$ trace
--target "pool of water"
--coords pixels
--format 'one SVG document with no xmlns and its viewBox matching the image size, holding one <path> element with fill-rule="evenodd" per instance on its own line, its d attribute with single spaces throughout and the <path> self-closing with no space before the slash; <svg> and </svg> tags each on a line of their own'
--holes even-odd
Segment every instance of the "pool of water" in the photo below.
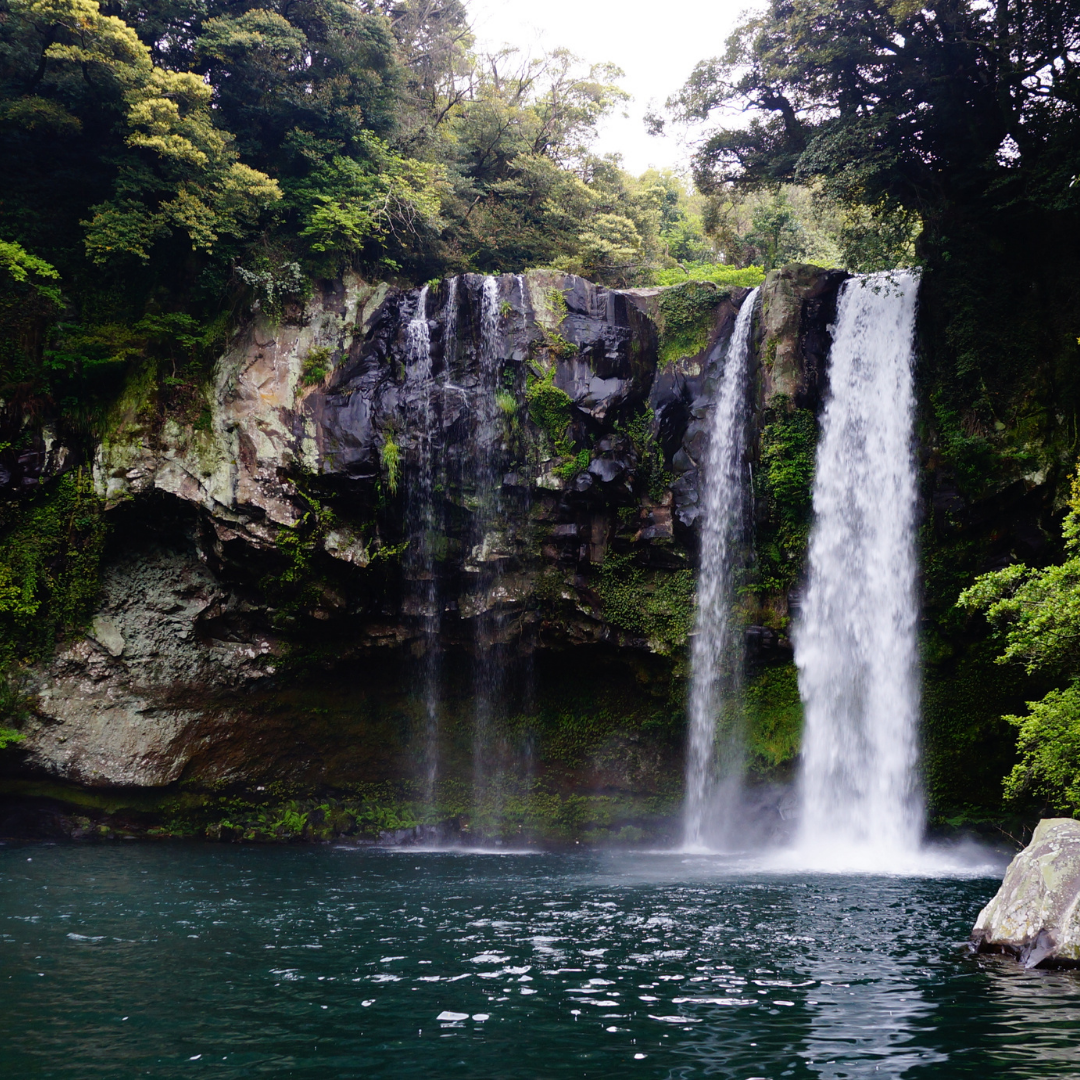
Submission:
<svg viewBox="0 0 1080 1080">
<path fill-rule="evenodd" d="M 0 849 L 0 1054 L 3 1077 L 122 1078 L 148 1077 L 413 1078 L 710 1077 L 733 1078 L 828 1077 L 1042 1078 L 1080 1076 L 1080 973 L 1024 972 L 1009 960 L 970 956 L 963 945 L 975 917 L 999 883 L 989 876 L 841 876 L 772 872 L 723 858 L 646 854 L 499 854 L 134 843 L 96 846 L 9 845 Z"/>
</svg>

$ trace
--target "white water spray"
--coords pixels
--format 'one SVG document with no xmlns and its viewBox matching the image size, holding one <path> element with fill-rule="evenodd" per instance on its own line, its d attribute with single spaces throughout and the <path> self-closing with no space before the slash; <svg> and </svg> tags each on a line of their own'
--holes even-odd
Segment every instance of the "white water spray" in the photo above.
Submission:
<svg viewBox="0 0 1080 1080">
<path fill-rule="evenodd" d="M 748 478 L 745 456 L 749 402 L 748 373 L 754 308 L 758 294 L 756 288 L 744 299 L 730 340 L 713 413 L 703 470 L 703 508 L 696 626 L 691 648 L 692 678 L 688 707 L 689 717 L 683 847 L 691 852 L 729 841 L 728 831 L 741 789 L 744 754 L 736 700 L 741 675 L 742 643 L 731 631 L 732 579 L 739 543 L 745 534 Z"/>
<path fill-rule="evenodd" d="M 796 853 L 809 865 L 856 869 L 891 869 L 917 851 L 922 827 L 922 809 L 916 782 L 918 693 L 916 664 L 915 525 L 916 480 L 912 446 L 913 400 L 912 361 L 918 277 L 909 271 L 849 280 L 840 295 L 830 363 L 830 394 L 823 414 L 813 493 L 815 521 L 809 545 L 809 583 L 794 635 L 800 690 L 805 706 L 801 821 Z"/>
</svg>

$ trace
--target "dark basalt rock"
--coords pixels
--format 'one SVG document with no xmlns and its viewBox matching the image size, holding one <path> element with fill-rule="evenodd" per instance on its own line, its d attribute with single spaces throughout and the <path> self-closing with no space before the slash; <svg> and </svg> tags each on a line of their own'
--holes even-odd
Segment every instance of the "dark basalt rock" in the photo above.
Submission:
<svg viewBox="0 0 1080 1080">
<path fill-rule="evenodd" d="M 157 787 L 193 779 L 215 783 L 287 775 L 309 786 L 327 775 L 341 752 L 328 732 L 297 745 L 295 723 L 258 719 L 252 701 L 280 702 L 289 678 L 277 669 L 284 659 L 312 655 L 335 672 L 376 653 L 407 660 L 433 649 L 429 626 L 437 616 L 439 647 L 462 658 L 495 648 L 506 661 L 578 644 L 619 648 L 622 656 L 677 649 L 681 643 L 642 633 L 626 610 L 619 621 L 605 605 L 601 577 L 612 554 L 654 586 L 694 565 L 699 523 L 701 469 L 715 393 L 744 288 L 721 299 L 705 344 L 697 354 L 659 365 L 659 328 L 648 313 L 656 291 L 610 290 L 568 274 L 532 272 L 498 277 L 494 339 L 483 342 L 485 278 L 468 274 L 420 292 L 357 281 L 323 283 L 309 307 L 277 325 L 257 315 L 218 362 L 210 391 L 211 429 L 200 433 L 150 415 L 152 404 L 135 401 L 93 453 L 94 481 L 114 515 L 124 514 L 124 540 L 111 548 L 100 609 L 91 632 L 32 675 L 39 705 L 21 753 L 22 769 L 84 785 Z M 838 277 L 826 272 L 816 288 L 807 270 L 799 289 L 773 299 L 773 315 L 789 300 L 799 309 L 780 322 L 797 336 L 774 350 L 797 366 L 800 348 L 820 339 Z M 17 462 L 4 456 L 8 490 L 38 483 L 77 462 L 61 442 L 41 433 Z M 530 410 L 529 388 L 543 378 L 565 393 L 566 431 L 544 430 L 553 421 Z M 771 629 L 751 631 L 753 660 L 784 660 L 784 644 Z M 422 294 L 430 349 L 422 364 L 409 334 Z M 328 373 L 309 386 L 311 358 Z M 188 510 L 178 527 L 168 506 Z M 808 369 L 802 382 L 817 386 L 821 377 Z"/>
</svg>

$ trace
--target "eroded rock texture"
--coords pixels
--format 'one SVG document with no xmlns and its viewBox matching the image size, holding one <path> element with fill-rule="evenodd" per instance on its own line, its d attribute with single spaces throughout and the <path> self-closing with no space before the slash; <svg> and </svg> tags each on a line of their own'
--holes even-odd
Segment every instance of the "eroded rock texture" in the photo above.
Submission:
<svg viewBox="0 0 1080 1080">
<path fill-rule="evenodd" d="M 1080 822 L 1072 819 L 1044 819 L 1039 823 L 1028 846 L 1013 859 L 997 894 L 978 916 L 972 938 L 978 951 L 1014 954 L 1026 967 L 1065 965 L 1080 966 Z"/>
<path fill-rule="evenodd" d="M 400 777 L 419 723 L 403 705 L 352 708 L 339 697 L 351 679 L 355 698 L 370 679 L 396 678 L 403 694 L 415 689 L 424 658 L 437 650 L 455 677 L 479 663 L 508 666 L 507 701 L 521 702 L 538 693 L 531 656 L 586 645 L 611 656 L 664 657 L 678 698 L 682 648 L 692 624 L 692 588 L 705 431 L 728 339 L 747 289 L 716 293 L 698 352 L 663 365 L 657 361 L 665 327 L 659 290 L 609 291 L 576 277 L 537 272 L 488 280 L 472 274 L 411 292 L 352 279 L 324 285 L 312 301 L 275 322 L 256 316 L 237 333 L 206 390 L 207 421 L 194 427 L 155 413 L 151 386 L 134 377 L 92 462 L 94 479 L 115 524 L 92 630 L 32 674 L 34 712 L 18 769 L 83 785 L 126 788 L 287 778 L 308 785 Z M 842 275 L 803 267 L 772 276 L 764 291 L 754 392 L 761 408 L 783 395 L 803 406 L 820 401 L 827 330 Z M 11 487 L 31 488 L 70 466 L 73 456 L 44 429 L 8 478 Z M 650 764 L 634 782 L 647 791 L 678 766 L 678 749 L 638 739 L 633 760 Z M 610 762 L 596 764 L 596 784 L 617 786 Z M 752 626 L 750 632 L 776 643 L 778 631 Z"/>
</svg>

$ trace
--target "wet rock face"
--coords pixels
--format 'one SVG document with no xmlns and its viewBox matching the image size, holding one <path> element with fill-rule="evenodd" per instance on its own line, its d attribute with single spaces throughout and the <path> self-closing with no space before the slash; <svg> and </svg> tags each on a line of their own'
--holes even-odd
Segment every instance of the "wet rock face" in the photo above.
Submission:
<svg viewBox="0 0 1080 1080">
<path fill-rule="evenodd" d="M 997 894 L 978 916 L 971 938 L 977 951 L 1007 953 L 1015 956 L 1028 968 L 1040 966 L 1080 966 L 1080 822 L 1072 819 L 1044 819 L 1036 829 L 1028 846 L 1013 859 Z"/>
<path fill-rule="evenodd" d="M 117 544 L 117 556 L 103 569 L 100 606 L 86 637 L 65 646 L 35 678 L 36 714 L 25 727 L 25 764 L 31 769 L 87 786 L 157 787 L 177 780 L 190 757 L 194 737 L 223 692 L 238 690 L 273 673 L 273 640 L 257 630 L 247 604 L 216 578 L 198 554 L 194 536 L 180 527 L 168 537 L 149 536 L 140 547 Z"/>
<path fill-rule="evenodd" d="M 840 287 L 849 275 L 843 270 L 827 270 L 807 264 L 790 264 L 769 273 L 761 289 L 760 349 L 762 357 L 762 402 L 767 405 L 780 394 L 797 407 L 818 411 L 823 400 L 826 387 L 828 354 L 831 343 L 830 329 L 836 313 L 837 297 Z"/>
<path fill-rule="evenodd" d="M 573 644 L 606 644 L 640 653 L 676 650 L 686 631 L 644 628 L 638 610 L 672 574 L 688 574 L 695 563 L 704 449 L 711 410 L 735 318 L 749 290 L 718 294 L 715 316 L 698 353 L 660 364 L 656 290 L 613 291 L 569 275 L 532 272 L 489 280 L 473 274 L 407 292 L 353 278 L 324 285 L 307 307 L 276 324 L 258 316 L 238 332 L 206 389 L 210 420 L 199 431 L 153 414 L 151 393 L 133 385 L 125 395 L 126 410 L 93 455 L 94 482 L 113 514 L 127 522 L 104 570 L 102 600 L 88 633 L 31 676 L 38 707 L 23 749 L 30 769 L 88 785 L 157 786 L 192 777 L 220 779 L 251 769 L 252 739 L 265 739 L 264 775 L 276 775 L 298 761 L 287 725 L 271 736 L 245 713 L 244 695 L 280 693 L 279 656 L 315 651 L 327 665 L 379 650 L 424 654 L 436 624 L 441 646 L 465 656 L 496 644 L 520 656 Z M 804 268 L 770 299 L 768 333 L 784 366 L 768 386 L 789 380 L 804 397 L 821 384 L 814 349 L 840 278 Z M 45 433 L 10 477 L 9 489 L 44 482 L 72 464 L 74 456 Z M 604 567 L 614 556 L 626 570 L 617 583 L 619 610 L 605 599 Z M 691 602 L 683 600 L 674 625 L 689 626 Z"/>
</svg>

